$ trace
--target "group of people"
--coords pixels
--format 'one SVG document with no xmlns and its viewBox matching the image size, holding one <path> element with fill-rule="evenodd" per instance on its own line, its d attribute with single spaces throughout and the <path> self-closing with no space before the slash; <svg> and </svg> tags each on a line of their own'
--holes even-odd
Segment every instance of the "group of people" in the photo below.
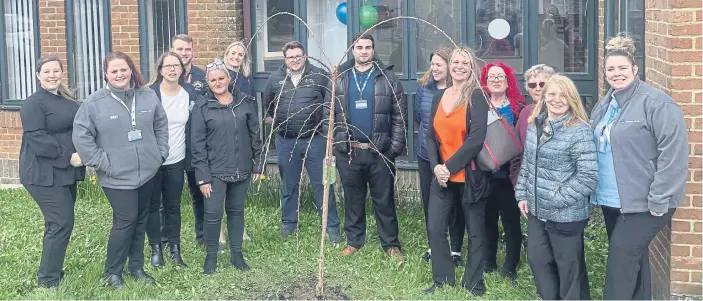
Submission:
<svg viewBox="0 0 703 301">
<path fill-rule="evenodd" d="M 20 161 L 21 182 L 40 206 L 45 218 L 44 248 L 38 275 L 40 286 L 55 287 L 61 282 L 63 260 L 73 225 L 76 182 L 84 179 L 86 166 L 93 168 L 113 210 L 113 225 L 108 243 L 104 277 L 110 287 L 122 288 L 124 264 L 130 259 L 125 274 L 141 281 L 155 282 L 143 269 L 145 233 L 151 246 L 151 265 L 163 266 L 163 247 L 167 243 L 173 263 L 182 266 L 180 197 L 186 177 L 193 201 L 197 244 L 205 244 L 204 274 L 215 274 L 221 242 L 225 241 L 221 221 L 226 211 L 231 265 L 242 271 L 250 269 L 241 253 L 244 230 L 244 205 L 249 185 L 261 179 L 265 164 L 260 122 L 272 123 L 281 180 L 281 237 L 289 237 L 298 227 L 301 174 L 306 169 L 321 216 L 324 194 L 323 166 L 337 167 L 343 191 L 345 245 L 339 256 L 353 256 L 366 242 L 366 197 L 370 191 L 380 244 L 386 255 L 402 263 L 405 259 L 401 247 L 395 201 L 395 158 L 406 150 L 407 104 L 400 81 L 391 68 L 376 59 L 374 37 L 366 33 L 355 36 L 352 49 L 353 58 L 329 72 L 311 64 L 302 43 L 292 41 L 283 45 L 284 64 L 270 75 L 260 109 L 253 95 L 250 64 L 246 43 L 239 41 L 228 46 L 223 57 L 201 69 L 193 64 L 193 40 L 187 35 L 174 36 L 171 51 L 159 57 L 152 80 L 146 85 L 129 56 L 117 51 L 106 56 L 103 64 L 106 86 L 79 103 L 61 83 L 64 69 L 56 56 L 42 57 L 37 64 L 41 89 L 26 100 L 20 112 L 24 131 Z M 647 245 L 672 216 L 684 196 L 687 167 L 687 134 L 682 112 L 670 97 L 639 79 L 633 40 L 623 34 L 608 41 L 604 71 L 610 89 L 588 117 L 573 81 L 544 64 L 527 69 L 523 79 L 532 104 L 527 105 L 512 69 L 499 60 L 481 67 L 469 47 L 441 48 L 430 55 L 431 67 L 420 80 L 413 106 L 420 142 L 417 150 L 421 193 L 429 248 L 422 259 L 432 265 L 432 284 L 424 293 L 455 284 L 455 267 L 464 265 L 461 255 L 465 232 L 468 236 L 468 256 L 461 285 L 476 297 L 485 294 L 484 273 L 497 272 L 515 282 L 523 239 L 520 214 L 527 218 L 527 256 L 539 295 L 544 299 L 590 299 L 589 284 L 584 248 L 584 230 L 588 223 L 590 203 L 602 207 L 610 243 L 604 293 L 605 299 L 647 299 L 651 293 Z M 486 146 L 488 126 L 499 119 L 514 130 L 523 153 L 493 170 L 483 169 L 476 159 Z M 334 192 L 330 189 L 326 236 L 335 245 L 342 242 Z M 505 264 L 497 266 L 499 219 L 504 226 Z M 333 158 L 326 158 L 327 141 L 333 143 Z"/>
</svg>

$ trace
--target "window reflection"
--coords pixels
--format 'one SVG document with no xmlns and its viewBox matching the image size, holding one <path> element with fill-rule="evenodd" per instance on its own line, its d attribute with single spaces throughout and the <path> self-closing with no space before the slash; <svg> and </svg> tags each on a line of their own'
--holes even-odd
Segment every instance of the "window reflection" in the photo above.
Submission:
<svg viewBox="0 0 703 301">
<path fill-rule="evenodd" d="M 645 63 L 644 54 L 645 45 L 644 44 L 643 34 L 645 33 L 644 12 L 644 0 L 627 0 L 627 11 L 626 22 L 624 30 L 636 41 L 636 51 L 635 56 L 636 64 L 640 65 L 640 70 L 644 70 L 643 68 Z M 640 77 L 644 79 L 645 75 L 644 71 L 639 72 Z"/>
<path fill-rule="evenodd" d="M 588 0 L 573 1 L 559 0 L 541 0 L 539 3 L 539 20 L 540 28 L 538 44 L 538 62 L 550 65 L 558 72 L 569 72 L 584 73 L 588 72 L 587 65 L 587 36 L 586 31 L 588 23 L 585 13 L 585 10 Z"/>
<path fill-rule="evenodd" d="M 523 30 L 523 8 L 521 0 L 478 0 L 476 6 L 476 32 L 474 50 L 476 51 L 476 55 L 486 61 L 500 60 L 513 68 L 519 72 L 523 70 L 522 62 L 523 48 L 522 36 Z"/>
<path fill-rule="evenodd" d="M 327 60 L 324 55 L 334 64 L 344 57 L 345 52 L 347 49 L 347 25 L 343 24 L 337 19 L 336 12 L 337 6 L 347 0 L 307 0 L 307 22 L 318 39 L 316 42 L 312 35 L 308 33 L 308 54 L 311 63 L 319 67 L 324 65 L 324 69 L 329 70 L 330 64 Z M 318 46 L 318 40 L 322 47 Z"/>
<path fill-rule="evenodd" d="M 373 35 L 375 42 L 375 54 L 385 65 L 394 65 L 393 71 L 397 73 L 403 73 L 403 20 L 396 20 L 384 23 L 368 32 Z M 396 17 L 404 15 L 402 11 L 402 0 L 377 0 L 375 1 L 368 1 L 363 5 L 370 5 L 374 7 L 378 14 L 377 23 Z M 374 6 L 373 3 L 379 3 Z M 367 30 L 364 27 L 362 31 Z"/>
<path fill-rule="evenodd" d="M 256 37 L 257 49 L 257 54 L 256 71 L 269 71 L 277 70 L 283 63 L 283 55 L 281 51 L 284 44 L 294 39 L 294 21 L 292 16 L 288 15 L 280 15 L 268 21 Z M 256 1 L 256 28 L 258 28 L 270 17 L 279 12 L 286 12 L 293 13 L 293 1 L 287 0 L 268 0 L 264 1 Z"/>
<path fill-rule="evenodd" d="M 445 33 L 457 44 L 461 44 L 462 39 L 461 34 L 461 0 L 427 0 L 425 1 L 416 1 L 415 8 L 416 16 L 425 20 L 436 26 Z M 453 47 L 453 44 L 447 37 L 434 27 L 423 22 L 416 22 L 417 26 L 416 37 L 415 42 L 417 46 L 417 72 L 423 72 L 429 68 L 430 64 L 429 57 L 431 53 L 441 47 Z"/>
</svg>

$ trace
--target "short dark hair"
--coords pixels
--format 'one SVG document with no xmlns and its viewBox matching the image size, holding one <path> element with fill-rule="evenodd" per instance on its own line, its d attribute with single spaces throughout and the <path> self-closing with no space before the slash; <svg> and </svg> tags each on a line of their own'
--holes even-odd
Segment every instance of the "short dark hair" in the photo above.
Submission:
<svg viewBox="0 0 703 301">
<path fill-rule="evenodd" d="M 375 41 L 372 35 L 367 33 L 359 33 L 353 37 L 353 44 L 355 44 L 358 40 L 363 39 L 370 40 L 372 43 L 372 48 L 376 49 L 375 48 Z"/>
<path fill-rule="evenodd" d="M 282 51 L 285 57 L 287 51 L 289 50 L 296 49 L 301 49 L 305 54 L 305 50 L 304 47 L 300 42 L 296 41 L 292 41 L 285 43 L 283 47 L 282 46 Z"/>
<path fill-rule="evenodd" d="M 171 42 L 172 46 L 174 42 L 178 40 L 179 40 L 192 44 L 193 42 L 193 38 L 186 34 L 177 34 L 172 38 Z"/>
</svg>

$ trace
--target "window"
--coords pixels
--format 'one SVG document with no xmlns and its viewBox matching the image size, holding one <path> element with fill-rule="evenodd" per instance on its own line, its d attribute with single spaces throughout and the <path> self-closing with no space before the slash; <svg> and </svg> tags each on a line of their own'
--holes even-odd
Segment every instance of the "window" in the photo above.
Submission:
<svg viewBox="0 0 703 301">
<path fill-rule="evenodd" d="M 336 16 L 336 10 L 339 4 L 346 2 L 343 0 L 337 0 L 333 1 L 327 0 L 308 0 L 307 5 L 307 22 L 322 47 L 322 50 L 312 35 L 308 33 L 307 50 L 311 63 L 318 66 L 324 65 L 329 68 L 333 68 L 327 60 L 328 57 L 332 64 L 336 64 L 342 60 L 347 48 L 347 26 L 339 21 Z"/>
<path fill-rule="evenodd" d="M 283 57 L 282 48 L 285 43 L 294 40 L 294 18 L 289 15 L 279 15 L 266 22 L 268 18 L 280 12 L 285 12 L 294 13 L 293 1 L 289 0 L 265 0 L 263 1 L 256 1 L 256 13 L 255 17 L 256 23 L 254 30 L 258 29 L 265 21 L 266 23 L 256 37 L 257 54 L 256 61 L 256 70 L 262 72 L 269 72 L 274 71 L 283 64 Z"/>
<path fill-rule="evenodd" d="M 621 31 L 627 32 L 635 41 L 636 43 L 635 63 L 639 66 L 639 75 L 643 80 L 645 77 L 645 58 L 644 54 L 645 50 L 644 38 L 645 32 L 645 24 L 644 15 L 645 11 L 644 6 L 644 0 L 625 0 L 620 3 L 624 7 L 620 10 L 626 13 L 625 17 L 621 22 Z"/>
<path fill-rule="evenodd" d="M 539 30 L 538 45 L 538 63 L 543 63 L 552 66 L 557 72 L 584 73 L 589 72 L 588 67 L 587 40 L 588 36 L 587 31 L 590 25 L 586 16 L 587 0 L 540 0 L 539 8 L 538 26 Z"/>
<path fill-rule="evenodd" d="M 67 29 L 68 67 L 69 83 L 79 99 L 83 99 L 93 92 L 104 86 L 102 67 L 102 58 L 110 51 L 111 45 L 109 1 L 105 0 L 68 0 L 66 4 L 66 19 Z"/>
<path fill-rule="evenodd" d="M 476 3 L 475 29 L 474 48 L 477 56 L 487 62 L 499 60 L 512 67 L 518 72 L 523 71 L 523 54 L 526 48 L 522 46 L 527 44 L 522 41 L 523 33 L 523 1 L 519 0 L 478 0 Z"/>
<path fill-rule="evenodd" d="M 3 48 L 4 57 L 0 58 L 0 81 L 3 100 L 22 100 L 34 93 L 37 87 L 35 63 L 40 55 L 40 46 L 38 42 L 38 15 L 37 4 L 35 0 L 3 0 L 0 10 L 3 14 L 3 25 L 4 29 L 3 36 L 0 40 Z"/>
<path fill-rule="evenodd" d="M 416 17 L 423 19 L 437 26 L 439 30 L 435 27 L 421 21 L 417 21 L 417 29 L 416 33 L 417 37 L 415 40 L 417 52 L 417 72 L 423 72 L 429 68 L 430 64 L 429 58 L 431 53 L 442 47 L 448 47 L 453 48 L 455 43 L 459 45 L 462 44 L 462 36 L 461 29 L 462 25 L 461 4 L 461 0 L 426 0 L 426 1 L 415 1 L 415 13 Z M 445 34 L 452 39 L 454 43 L 447 38 Z M 444 34 L 438 30 L 444 31 Z"/>
<path fill-rule="evenodd" d="M 141 70 L 145 78 L 148 78 L 151 72 L 150 67 L 158 58 L 163 53 L 169 51 L 172 37 L 178 34 L 187 33 L 186 0 L 146 0 L 140 10 L 143 15 L 147 23 L 140 26 L 140 43 L 145 43 L 141 46 L 147 49 L 141 48 Z"/>
<path fill-rule="evenodd" d="M 393 71 L 397 73 L 403 73 L 404 66 L 403 55 L 403 20 L 399 19 L 381 24 L 369 32 L 374 38 L 375 46 L 374 44 L 375 55 L 383 64 L 390 65 L 394 65 Z M 361 32 L 363 32 L 375 24 L 380 23 L 391 18 L 404 15 L 402 9 L 402 1 L 398 0 L 378 0 L 374 1 L 370 1 L 361 6 L 360 10 L 362 15 L 364 10 L 376 10 L 376 22 L 372 22 L 374 18 L 363 20 L 360 16 L 360 23 L 362 27 Z"/>
</svg>

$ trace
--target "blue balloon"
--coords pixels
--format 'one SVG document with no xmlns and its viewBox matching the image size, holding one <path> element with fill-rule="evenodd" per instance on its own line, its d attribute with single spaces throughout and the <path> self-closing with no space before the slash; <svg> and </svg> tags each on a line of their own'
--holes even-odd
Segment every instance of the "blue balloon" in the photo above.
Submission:
<svg viewBox="0 0 703 301">
<path fill-rule="evenodd" d="M 347 23 L 347 2 L 343 2 L 339 4 L 336 9 L 336 16 L 338 20 L 342 23 L 346 25 Z"/>
</svg>

